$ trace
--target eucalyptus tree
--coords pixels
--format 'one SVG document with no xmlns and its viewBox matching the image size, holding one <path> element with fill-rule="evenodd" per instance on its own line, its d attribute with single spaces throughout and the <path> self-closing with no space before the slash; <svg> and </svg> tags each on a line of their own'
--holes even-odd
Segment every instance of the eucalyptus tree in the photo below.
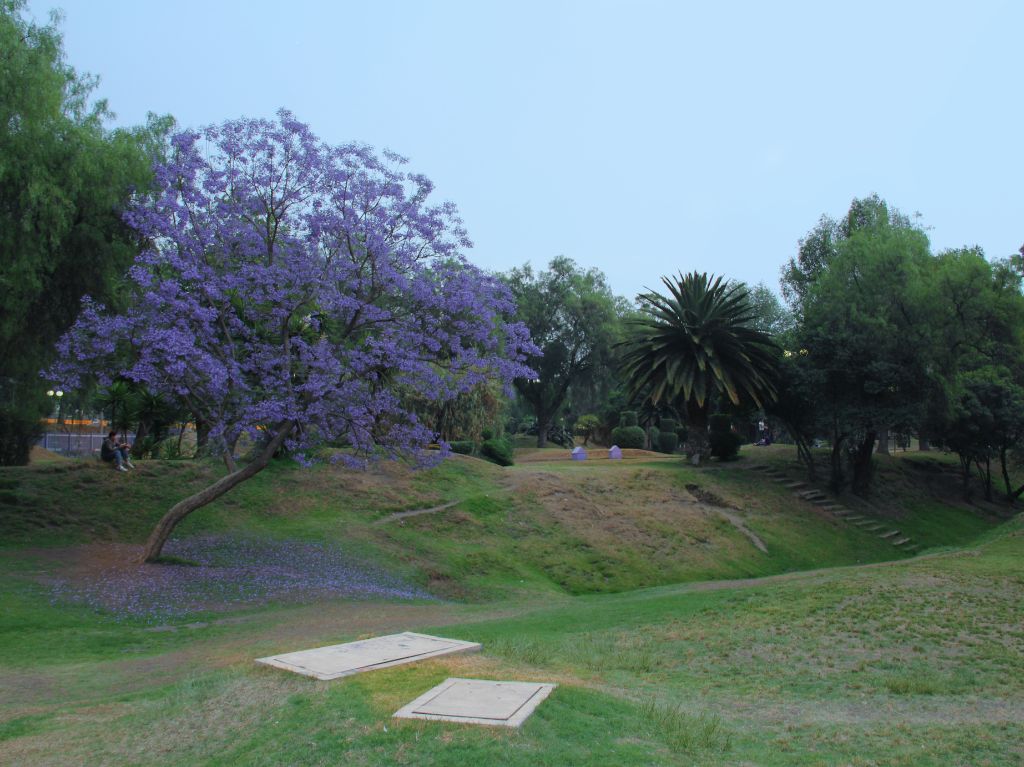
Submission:
<svg viewBox="0 0 1024 767">
<path fill-rule="evenodd" d="M 537 446 L 545 447 L 550 430 L 571 392 L 589 387 L 606 388 L 613 365 L 612 349 L 620 334 L 620 315 L 625 309 L 624 302 L 613 295 L 603 273 L 596 269 L 582 269 L 571 259 L 562 256 L 552 259 L 547 270 L 537 273 L 528 265 L 514 269 L 504 277 L 517 303 L 517 318 L 524 323 L 539 353 L 528 361 L 537 372 L 535 376 L 518 378 L 515 382 L 517 393 L 529 406 L 537 422 Z"/>
<path fill-rule="evenodd" d="M 146 128 L 112 131 L 104 127 L 111 115 L 104 100 L 93 100 L 97 80 L 77 72 L 65 62 L 62 39 L 55 21 L 43 26 L 26 20 L 23 0 L 0 0 L 0 296 L 0 444 L 18 443 L 15 449 L 0 449 L 0 462 L 26 463 L 34 425 L 47 404 L 38 371 L 51 360 L 54 341 L 74 322 L 81 296 L 88 293 L 106 300 L 113 299 L 118 281 L 141 246 L 138 234 L 122 220 L 121 212 L 134 194 L 144 192 L 151 178 L 151 156 L 170 127 L 170 118 L 153 118 Z"/>
</svg>

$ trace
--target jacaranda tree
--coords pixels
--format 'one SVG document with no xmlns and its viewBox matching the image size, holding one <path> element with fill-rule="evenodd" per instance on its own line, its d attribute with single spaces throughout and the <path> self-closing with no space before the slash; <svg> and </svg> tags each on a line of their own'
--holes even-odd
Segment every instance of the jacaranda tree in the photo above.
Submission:
<svg viewBox="0 0 1024 767">
<path fill-rule="evenodd" d="M 223 454 L 229 472 L 206 489 L 174 505 L 157 524 L 145 546 L 145 560 L 156 560 L 172 530 L 183 518 L 258 473 L 283 448 L 304 464 L 313 461 L 326 442 L 341 447 L 332 457 L 356 462 L 370 456 L 416 453 L 433 439 L 430 430 L 417 418 L 412 402 L 449 399 L 484 381 L 497 379 L 508 387 L 514 378 L 533 375 L 522 361 L 534 351 L 525 327 L 505 320 L 515 309 L 507 289 L 469 264 L 460 253 L 470 244 L 453 204 L 428 205 L 432 184 L 423 176 L 400 171 L 405 159 L 387 152 L 382 159 L 363 145 L 328 146 L 284 110 L 275 121 L 243 119 L 173 136 L 169 161 L 156 168 L 157 195 L 128 212 L 128 222 L 150 243 L 128 273 L 136 295 L 132 309 L 118 316 L 87 300 L 76 326 L 61 340 L 61 361 L 50 375 L 70 388 L 84 375 L 123 376 L 183 406 L 209 426 L 209 443 Z M 236 465 L 235 445 L 244 434 L 257 446 L 247 464 Z"/>
</svg>

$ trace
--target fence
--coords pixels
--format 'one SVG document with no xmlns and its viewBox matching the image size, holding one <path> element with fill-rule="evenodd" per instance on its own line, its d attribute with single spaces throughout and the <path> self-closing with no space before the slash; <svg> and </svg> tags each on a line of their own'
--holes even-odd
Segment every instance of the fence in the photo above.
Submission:
<svg viewBox="0 0 1024 767">
<path fill-rule="evenodd" d="M 66 432 L 46 432 L 36 444 L 44 449 L 64 455 L 71 456 L 89 456 L 99 451 L 105 436 L 101 434 L 85 434 Z M 130 443 L 134 441 L 134 434 L 128 434 L 126 439 Z"/>
</svg>

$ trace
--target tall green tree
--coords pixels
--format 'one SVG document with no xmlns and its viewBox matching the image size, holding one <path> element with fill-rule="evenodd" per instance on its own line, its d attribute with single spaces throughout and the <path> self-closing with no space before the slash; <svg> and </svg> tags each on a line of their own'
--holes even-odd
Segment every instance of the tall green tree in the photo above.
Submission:
<svg viewBox="0 0 1024 767">
<path fill-rule="evenodd" d="M 560 255 L 551 261 L 546 271 L 536 272 L 528 265 L 513 270 L 504 277 L 517 302 L 517 319 L 528 327 L 533 342 L 543 354 L 528 360 L 528 365 L 539 374 L 533 379 L 516 379 L 515 386 L 518 394 L 529 406 L 538 423 L 537 446 L 543 448 L 547 444 L 548 432 L 573 390 L 582 395 L 583 389 L 604 388 L 608 385 L 608 373 L 613 367 L 613 346 L 620 334 L 620 313 L 626 310 L 624 302 L 613 295 L 603 273 L 595 268 L 583 270 L 571 259 Z"/>
<path fill-rule="evenodd" d="M 706 453 L 706 428 L 712 396 L 717 392 L 736 405 L 746 400 L 760 407 L 776 396 L 775 371 L 779 350 L 768 333 L 755 327 L 756 315 L 744 286 L 725 283 L 722 278 L 692 272 L 675 278 L 662 278 L 669 295 L 652 292 L 639 296 L 643 315 L 629 322 L 629 337 L 621 343 L 622 367 L 631 396 L 649 401 L 652 405 L 669 404 L 686 413 L 692 442 L 690 452 Z"/>
<path fill-rule="evenodd" d="M 19 440 L 46 407 L 45 388 L 37 372 L 48 363 L 55 340 L 77 317 L 81 295 L 89 294 L 110 303 L 116 283 L 141 245 L 121 218 L 121 210 L 132 195 L 146 191 L 151 178 L 151 158 L 171 124 L 169 118 L 153 118 L 145 128 L 111 131 L 104 126 L 111 115 L 105 101 L 91 99 L 98 81 L 78 73 L 66 63 L 55 16 L 45 26 L 26 20 L 24 0 L 0 0 L 0 296 L 0 441 Z M 18 450 L 13 462 L 27 462 L 27 440 L 25 450 Z"/>
</svg>

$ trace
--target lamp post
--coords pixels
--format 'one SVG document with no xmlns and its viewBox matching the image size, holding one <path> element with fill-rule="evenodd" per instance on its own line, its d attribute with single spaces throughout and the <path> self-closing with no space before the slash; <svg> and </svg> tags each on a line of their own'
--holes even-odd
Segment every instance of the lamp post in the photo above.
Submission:
<svg viewBox="0 0 1024 767">
<path fill-rule="evenodd" d="M 59 389 L 54 390 L 52 389 L 47 391 L 47 397 L 56 397 L 58 405 L 58 414 L 57 416 L 58 426 L 63 426 L 62 407 L 62 399 L 64 395 L 63 391 Z M 71 442 L 70 431 L 68 434 L 68 451 L 70 454 Z"/>
</svg>

